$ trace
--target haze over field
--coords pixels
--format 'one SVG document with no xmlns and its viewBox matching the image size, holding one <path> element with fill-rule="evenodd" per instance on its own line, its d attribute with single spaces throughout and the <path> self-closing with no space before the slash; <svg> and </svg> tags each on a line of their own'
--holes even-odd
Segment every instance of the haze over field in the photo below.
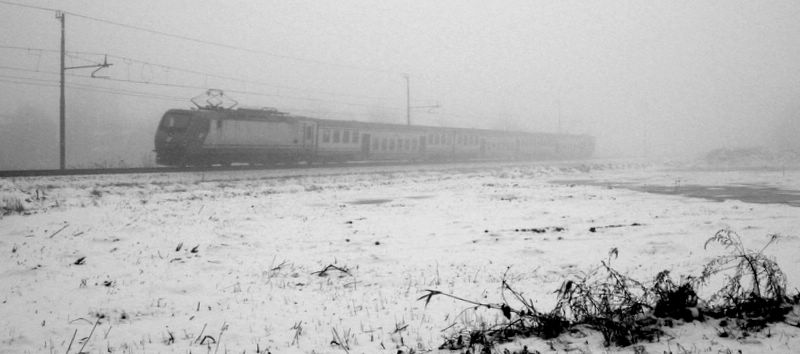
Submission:
<svg viewBox="0 0 800 354">
<path fill-rule="evenodd" d="M 0 169 L 58 167 L 58 56 L 60 27 L 51 9 L 66 10 L 67 67 L 103 63 L 105 53 L 112 66 L 97 73 L 107 79 L 89 78 L 93 69 L 75 69 L 67 71 L 67 166 L 137 166 L 150 163 L 154 128 L 165 109 L 190 106 L 189 99 L 209 88 L 221 88 L 245 106 L 268 106 L 292 113 L 324 118 L 405 123 L 406 73 L 410 74 L 412 106 L 440 105 L 438 109 L 412 108 L 412 119 L 415 124 L 591 134 L 598 138 L 597 156 L 694 156 L 719 147 L 761 146 L 800 149 L 795 138 L 800 132 L 800 21 L 800 3 L 793 1 L 589 1 L 505 1 L 497 4 L 480 1 L 339 1 L 331 3 L 311 1 L 106 1 L 101 2 L 13 0 L 0 3 Z"/>
</svg>

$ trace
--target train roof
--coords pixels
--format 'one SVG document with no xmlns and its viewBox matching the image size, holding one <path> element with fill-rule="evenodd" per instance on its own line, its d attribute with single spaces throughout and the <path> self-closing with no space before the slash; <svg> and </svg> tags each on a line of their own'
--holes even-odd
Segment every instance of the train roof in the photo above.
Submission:
<svg viewBox="0 0 800 354">
<path fill-rule="evenodd" d="M 209 118 L 228 120 L 244 120 L 286 122 L 297 120 L 313 121 L 326 126 L 347 127 L 365 129 L 386 129 L 406 131 L 419 131 L 442 130 L 477 133 L 482 134 L 496 134 L 535 135 L 557 137 L 579 137 L 586 138 L 591 136 L 583 134 L 565 134 L 553 133 L 495 130 L 491 129 L 413 125 L 390 123 L 367 122 L 352 120 L 343 120 L 325 119 L 292 114 L 280 111 L 274 108 L 239 108 L 235 109 L 171 109 L 166 114 L 200 114 Z"/>
</svg>

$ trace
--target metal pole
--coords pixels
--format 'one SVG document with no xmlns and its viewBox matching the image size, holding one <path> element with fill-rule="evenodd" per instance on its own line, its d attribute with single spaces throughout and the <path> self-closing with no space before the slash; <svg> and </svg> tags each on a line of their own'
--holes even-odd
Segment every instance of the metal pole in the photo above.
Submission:
<svg viewBox="0 0 800 354">
<path fill-rule="evenodd" d="M 410 101 L 410 75 L 408 74 L 404 74 L 404 77 L 406 81 L 406 86 L 407 90 L 406 94 L 407 108 L 406 112 L 407 114 L 407 125 L 411 126 L 411 115 L 410 110 L 411 112 Z"/>
<path fill-rule="evenodd" d="M 560 99 L 557 101 L 558 105 L 558 134 L 561 134 L 562 132 L 562 123 L 561 104 Z"/>
<path fill-rule="evenodd" d="M 60 128 L 60 169 L 65 170 L 65 157 L 66 153 L 65 146 L 65 13 L 60 11 L 56 13 L 56 18 L 60 20 L 61 24 L 61 34 L 60 57 L 60 102 L 59 106 Z"/>
</svg>

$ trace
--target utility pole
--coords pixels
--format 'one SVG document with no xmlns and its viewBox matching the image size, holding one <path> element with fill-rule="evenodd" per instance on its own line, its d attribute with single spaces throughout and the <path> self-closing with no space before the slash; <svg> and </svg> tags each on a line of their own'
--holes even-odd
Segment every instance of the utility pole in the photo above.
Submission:
<svg viewBox="0 0 800 354">
<path fill-rule="evenodd" d="M 411 109 L 428 109 L 430 110 L 441 107 L 438 102 L 436 104 L 423 106 L 411 106 L 410 99 L 410 74 L 403 74 L 406 81 L 406 111 L 407 125 L 411 126 Z"/>
<path fill-rule="evenodd" d="M 107 56 L 102 64 L 97 64 L 69 67 L 65 67 L 65 12 L 61 11 L 57 11 L 54 17 L 60 21 L 61 29 L 60 54 L 60 92 L 59 115 L 59 129 L 60 147 L 59 151 L 60 161 L 60 170 L 64 170 L 66 166 L 65 160 L 66 156 L 66 148 L 65 117 L 66 113 L 65 92 L 65 71 L 70 69 L 95 68 L 91 75 L 92 78 L 98 78 L 95 74 L 101 69 L 110 67 L 112 64 L 107 63 Z"/>
<path fill-rule="evenodd" d="M 59 127 L 60 147 L 60 170 L 65 170 L 65 164 L 66 149 L 65 142 L 65 13 L 61 11 L 56 11 L 56 19 L 60 20 L 61 30 L 60 53 L 60 94 L 59 115 L 60 123 Z"/>
<path fill-rule="evenodd" d="M 411 115 L 410 110 L 411 112 L 410 99 L 410 75 L 408 74 L 403 74 L 404 77 L 406 81 L 406 99 L 407 103 L 406 107 L 407 125 L 411 126 Z"/>
<path fill-rule="evenodd" d="M 557 102 L 558 114 L 558 134 L 561 134 L 562 132 L 562 116 L 561 103 L 560 98 Z"/>
</svg>

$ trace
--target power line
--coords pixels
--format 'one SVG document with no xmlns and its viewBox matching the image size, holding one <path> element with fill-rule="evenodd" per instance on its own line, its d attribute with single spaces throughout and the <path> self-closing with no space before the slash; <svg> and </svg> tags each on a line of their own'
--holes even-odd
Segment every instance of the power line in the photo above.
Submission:
<svg viewBox="0 0 800 354">
<path fill-rule="evenodd" d="M 49 52 L 58 53 L 59 51 L 60 50 L 48 49 L 40 48 L 26 47 L 20 46 L 4 45 L 0 45 L 0 49 L 6 49 L 21 50 L 30 51 Z M 3 1 L 1 0 L 0 0 L 1 3 Z"/>
<path fill-rule="evenodd" d="M 114 90 L 131 95 L 137 95 L 145 97 L 150 97 L 173 101 L 184 101 L 187 99 L 182 97 L 163 95 L 158 95 L 150 93 L 103 87 L 99 87 L 77 84 L 73 84 L 68 87 L 80 88 L 84 88 L 84 91 Z M 432 114 L 435 115 L 461 119 L 480 120 L 484 118 L 476 114 L 463 113 L 458 113 L 438 112 Z M 142 81 L 132 81 L 111 79 L 111 81 L 126 82 L 141 84 L 150 84 L 162 86 L 192 89 L 204 89 L 200 86 L 182 85 L 176 85 L 161 83 L 153 83 Z M 276 97 L 292 99 L 304 99 L 297 97 L 289 97 L 278 95 L 272 95 L 263 93 L 247 91 L 228 90 L 228 92 L 259 96 Z M 26 72 L 50 74 L 59 74 L 55 72 L 34 70 L 14 67 L 0 66 L 0 69 L 14 70 Z M 294 109 L 293 111 L 310 113 L 333 114 L 349 114 L 349 112 L 333 111 L 321 111 L 305 109 Z M 365 106 L 393 111 L 401 110 L 403 108 L 397 107 L 389 107 L 370 105 L 363 105 Z M 84 75 L 70 74 L 68 76 L 84 79 L 88 79 Z M 45 82 L 46 80 L 22 77 L 12 77 L 15 79 L 30 79 Z M 349 104 L 344 102 L 331 101 L 332 103 Z M 306 100 L 314 100 L 310 98 Z M 330 103 L 329 101 L 322 101 Z"/>
<path fill-rule="evenodd" d="M 178 34 L 171 33 L 128 24 L 67 11 L 61 11 L 64 13 L 76 17 L 88 20 L 116 26 L 171 38 L 193 42 L 201 44 L 236 50 L 256 54 L 287 60 L 343 68 L 352 70 L 395 75 L 399 75 L 399 72 L 383 69 L 346 64 L 329 62 L 274 53 L 262 50 L 241 47 L 223 43 L 200 39 Z M 56 9 L 17 3 L 4 0 L 0 0 L 0 4 L 53 12 L 60 11 Z"/>
<path fill-rule="evenodd" d="M 111 94 L 123 96 L 150 98 L 171 101 L 185 102 L 187 98 L 165 95 L 158 95 L 145 92 L 117 89 L 95 87 L 87 85 L 75 84 L 68 84 L 67 87 L 81 91 L 85 91 Z M 0 75 L 0 82 L 45 87 L 50 87 L 54 88 L 59 86 L 57 81 L 30 78 L 10 76 Z"/>
<path fill-rule="evenodd" d="M 348 102 L 296 96 L 290 96 L 278 94 L 271 94 L 260 92 L 244 90 L 227 89 L 226 92 L 266 97 L 272 97 L 304 101 L 336 104 L 377 108 L 381 108 L 389 110 L 400 110 L 403 108 L 397 107 L 391 107 L 379 105 L 362 103 Z M 206 90 L 208 87 L 197 85 L 190 85 L 136 80 L 108 78 L 91 78 L 97 80 L 111 81 L 115 82 L 136 84 L 157 86 L 173 88 Z M 4 66 L 0 66 L 0 69 L 45 74 L 58 75 L 57 72 L 35 70 L 16 67 Z M 85 76 L 77 74 L 66 74 L 67 76 L 77 78 L 85 79 L 90 78 Z M 21 76 L 17 78 L 23 79 Z"/>
<path fill-rule="evenodd" d="M 339 104 L 352 106 L 375 107 L 382 107 L 384 108 L 398 110 L 402 108 L 396 107 L 394 108 L 371 104 L 339 101 L 314 98 L 276 94 L 271 94 L 254 91 L 230 89 L 225 89 L 226 92 L 250 95 L 268 97 L 273 97 L 280 98 L 313 102 Z M 164 87 L 188 89 L 195 89 L 204 90 L 208 87 L 197 85 L 176 84 L 170 83 L 139 80 L 108 78 L 102 78 L 102 80 L 125 83 L 147 85 Z M 87 77 L 75 74 L 69 74 L 68 76 L 72 77 L 87 78 Z"/>
<path fill-rule="evenodd" d="M 207 45 L 236 50 L 278 58 L 286 60 L 338 67 L 353 70 L 370 72 L 388 74 L 399 74 L 398 72 L 362 66 L 358 66 L 346 64 L 328 62 L 312 59 L 297 57 L 269 52 L 265 51 L 205 40 L 149 29 L 98 18 L 70 12 L 65 12 L 73 16 L 130 29 L 137 30 L 153 34 Z"/>
<path fill-rule="evenodd" d="M 281 95 L 279 94 L 269 94 L 261 92 L 242 90 L 226 90 L 226 92 L 266 97 L 273 97 L 296 100 L 325 103 L 339 104 L 343 105 L 368 107 L 375 108 L 380 108 L 388 110 L 399 110 L 402 108 L 360 103 L 337 101 L 303 97 Z M 195 85 L 173 84 L 169 83 L 129 80 L 109 78 L 103 78 L 99 80 L 146 85 L 159 86 L 163 87 L 187 89 L 198 89 L 202 90 L 207 89 L 207 87 Z M 21 68 L 4 66 L 0 66 L 0 69 L 14 70 L 19 71 L 37 73 L 51 74 L 58 75 L 54 72 L 39 71 Z M 67 74 L 67 76 L 84 79 L 87 79 L 88 77 L 76 74 Z M 12 77 L 15 79 L 19 79 L 42 80 L 40 79 L 21 77 Z M 92 79 L 97 80 L 97 78 Z"/>
<path fill-rule="evenodd" d="M 71 84 L 66 86 L 72 88 L 79 90 L 102 93 L 114 94 L 115 95 L 136 97 L 149 98 L 169 101 L 186 102 L 187 98 L 174 96 L 153 94 L 144 92 L 135 91 L 118 89 L 100 88 L 87 85 Z"/>
<path fill-rule="evenodd" d="M 242 83 L 251 84 L 275 88 L 302 91 L 308 91 L 333 96 L 348 97 L 381 100 L 386 100 L 390 97 L 369 96 L 363 95 L 345 94 L 321 90 L 315 89 L 304 88 L 282 85 L 278 85 L 261 81 L 254 80 L 222 75 L 194 70 L 181 68 L 158 63 L 149 62 L 128 57 L 115 55 L 111 54 L 107 54 L 108 57 L 130 62 L 157 67 L 174 71 L 181 72 L 215 78 L 236 81 Z M 80 52 L 73 51 L 68 53 L 90 55 L 107 55 L 102 53 Z M 85 60 L 84 58 L 76 57 Z"/>
<path fill-rule="evenodd" d="M 164 64 L 150 62 L 128 57 L 110 54 L 93 52 L 73 51 L 66 51 L 68 57 L 88 62 L 94 63 L 94 61 L 78 56 L 81 55 L 101 55 L 121 60 L 124 62 L 129 62 L 161 68 L 178 72 L 181 72 L 213 78 L 235 81 L 242 83 L 282 89 L 312 92 L 331 96 L 346 97 L 380 100 L 389 100 L 389 97 L 372 96 L 351 94 L 346 94 L 314 89 L 304 88 L 282 85 L 278 85 L 270 83 L 236 77 L 228 76 L 188 69 L 181 68 Z M 33 52 L 59 52 L 56 50 L 16 46 L 12 46 L 0 45 L 0 49 L 11 49 L 28 51 Z"/>
<path fill-rule="evenodd" d="M 43 82 L 31 82 L 23 80 L 11 79 L 6 79 L 5 77 L 1 76 L 0 77 L 0 82 L 4 82 L 18 84 L 31 85 L 35 86 L 52 87 L 58 87 L 58 83 L 56 82 L 45 83 Z"/>
<path fill-rule="evenodd" d="M 2 0 L 0 0 L 0 3 L 12 6 L 16 6 L 17 7 L 33 9 L 45 11 L 57 11 L 54 9 L 43 7 L 33 5 L 23 4 L 13 2 Z"/>
<path fill-rule="evenodd" d="M 55 82 L 51 80 L 26 77 L 14 76 L 4 75 L 0 74 L 0 78 L 14 79 L 27 80 L 39 82 Z"/>
</svg>

